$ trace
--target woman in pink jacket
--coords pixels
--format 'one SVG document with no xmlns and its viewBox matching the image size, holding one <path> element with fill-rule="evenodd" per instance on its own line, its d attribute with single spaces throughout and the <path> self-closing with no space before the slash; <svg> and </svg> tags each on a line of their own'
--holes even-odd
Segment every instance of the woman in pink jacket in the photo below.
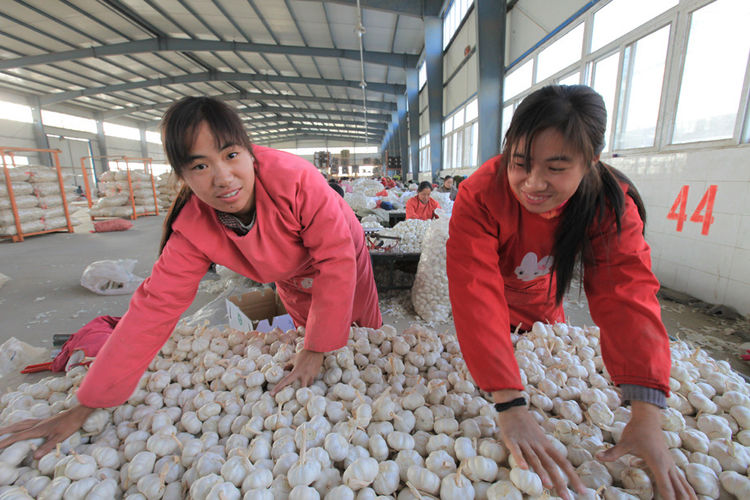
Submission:
<svg viewBox="0 0 750 500">
<path fill-rule="evenodd" d="M 200 281 L 213 261 L 260 283 L 275 282 L 282 301 L 296 324 L 305 326 L 304 349 L 295 356 L 293 370 L 273 388 L 273 393 L 296 381 L 308 386 L 320 371 L 325 353 L 346 346 L 350 324 L 378 328 L 382 323 L 371 265 L 362 230 L 352 210 L 311 164 L 291 154 L 251 145 L 239 116 L 223 102 L 215 99 L 188 97 L 174 104 L 165 114 L 162 125 L 162 137 L 168 160 L 185 185 L 166 218 L 160 256 L 150 275 L 132 297 L 129 308 L 96 359 L 76 394 L 81 405 L 44 420 L 23 421 L 0 430 L 2 434 L 15 433 L 0 443 L 0 449 L 19 440 L 42 436 L 46 441 L 34 454 L 39 458 L 80 427 L 94 408 L 118 406 L 129 398 L 149 364 L 170 335 L 180 317 L 194 299 Z"/>
<path fill-rule="evenodd" d="M 609 375 L 631 406 L 631 417 L 616 446 L 597 454 L 598 459 L 609 462 L 629 453 L 642 457 L 654 475 L 656 488 L 664 500 L 695 499 L 695 494 L 670 454 L 661 429 L 661 412 L 669 392 L 670 360 L 669 341 L 656 295 L 660 284 L 651 270 L 650 249 L 643 236 L 645 210 L 637 190 L 623 174 L 599 161 L 607 122 L 603 98 L 587 86 L 547 86 L 527 96 L 515 111 L 506 135 L 503 154 L 489 160 L 461 184 L 451 217 L 447 247 L 447 273 L 457 335 L 466 364 L 479 387 L 492 394 L 503 441 L 521 468 L 533 467 L 547 488 L 554 487 L 563 498 L 571 497 L 565 488 L 568 482 L 580 491 L 582 484 L 570 462 L 551 443 L 526 407 L 522 382 L 509 331 L 517 325 L 528 331 L 535 321 L 564 321 L 562 301 L 579 263 L 593 321 L 601 328 L 601 353 Z"/>
</svg>

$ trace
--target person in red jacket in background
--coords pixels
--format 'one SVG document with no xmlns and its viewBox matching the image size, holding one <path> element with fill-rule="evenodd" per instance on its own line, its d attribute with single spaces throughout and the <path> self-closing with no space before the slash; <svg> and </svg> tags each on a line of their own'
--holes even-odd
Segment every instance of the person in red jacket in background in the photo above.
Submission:
<svg viewBox="0 0 750 500">
<path fill-rule="evenodd" d="M 305 327 L 304 346 L 293 359 L 293 369 L 273 387 L 272 396 L 289 384 L 309 385 L 320 372 L 325 353 L 346 346 L 352 323 L 378 329 L 382 323 L 370 259 L 362 229 L 352 210 L 310 163 L 294 155 L 251 144 L 239 115 L 222 101 L 204 97 L 187 97 L 170 106 L 162 121 L 162 139 L 169 162 L 185 184 L 165 219 L 160 255 L 150 275 L 134 293 L 128 309 L 97 356 L 76 394 L 80 404 L 45 420 L 25 420 L 1 429 L 0 434 L 13 434 L 0 442 L 0 449 L 20 440 L 41 437 L 47 439 L 34 454 L 38 459 L 79 428 L 95 408 L 119 406 L 131 396 L 145 370 L 171 334 L 181 314 L 192 304 L 201 279 L 212 263 L 221 264 L 259 283 L 276 283 L 277 292 L 296 325 Z"/>
<path fill-rule="evenodd" d="M 603 98 L 587 86 L 547 86 L 531 94 L 518 106 L 506 134 L 502 155 L 490 159 L 462 183 L 451 216 L 447 246 L 447 274 L 456 330 L 464 359 L 477 385 L 494 397 L 503 441 L 522 468 L 532 466 L 547 487 L 555 487 L 560 495 L 567 499 L 566 476 L 578 492 L 584 487 L 568 460 L 554 449 L 528 410 L 521 392 L 523 387 L 510 336 L 511 328 L 517 325 L 528 331 L 535 321 L 564 321 L 562 302 L 578 262 L 583 262 L 583 282 L 593 319 L 600 328 L 603 360 L 611 377 L 631 406 L 631 418 L 616 446 L 596 456 L 610 462 L 629 452 L 643 458 L 653 473 L 662 499 L 697 498 L 669 453 L 661 428 L 661 411 L 669 394 L 670 360 L 669 342 L 656 295 L 660 285 L 651 270 L 650 250 L 644 238 L 645 209 L 637 190 L 623 174 L 599 161 L 607 122 Z"/>
<path fill-rule="evenodd" d="M 441 206 L 435 199 L 431 198 L 432 186 L 429 182 L 424 181 L 419 184 L 417 195 L 409 199 L 406 204 L 406 219 L 411 219 L 430 220 L 438 217 L 435 210 Z"/>
</svg>

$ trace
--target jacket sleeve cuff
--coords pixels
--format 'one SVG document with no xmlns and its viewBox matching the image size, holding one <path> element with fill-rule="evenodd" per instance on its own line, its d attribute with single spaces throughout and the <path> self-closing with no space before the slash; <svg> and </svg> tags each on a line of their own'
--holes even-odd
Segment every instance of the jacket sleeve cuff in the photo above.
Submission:
<svg viewBox="0 0 750 500">
<path fill-rule="evenodd" d="M 666 395 L 661 390 L 643 386 L 628 384 L 622 384 L 620 387 L 624 404 L 628 404 L 632 401 L 641 401 L 653 404 L 663 409 L 667 407 L 666 400 Z"/>
</svg>

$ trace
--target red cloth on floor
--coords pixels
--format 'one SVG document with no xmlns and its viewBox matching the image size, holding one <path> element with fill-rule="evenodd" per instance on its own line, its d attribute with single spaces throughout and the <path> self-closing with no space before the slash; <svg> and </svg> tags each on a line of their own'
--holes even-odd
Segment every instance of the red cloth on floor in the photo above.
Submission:
<svg viewBox="0 0 750 500">
<path fill-rule="evenodd" d="M 69 338 L 62 347 L 61 351 L 54 359 L 51 364 L 50 371 L 61 372 L 65 370 L 66 363 L 74 351 L 82 349 L 87 357 L 93 357 L 97 355 L 99 351 L 111 334 L 121 317 L 103 316 L 99 316 L 85 325 Z"/>
</svg>

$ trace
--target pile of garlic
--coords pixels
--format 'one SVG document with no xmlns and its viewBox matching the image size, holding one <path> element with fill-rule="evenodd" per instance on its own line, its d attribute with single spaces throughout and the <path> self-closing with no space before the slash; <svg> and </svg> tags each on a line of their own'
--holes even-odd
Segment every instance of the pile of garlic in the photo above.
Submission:
<svg viewBox="0 0 750 500">
<path fill-rule="evenodd" d="M 30 460 L 29 452 L 37 443 L 19 442 L 0 453 L 0 499 L 50 498 L 203 499 L 410 499 L 539 498 L 546 494 L 536 473 L 517 468 L 497 439 L 493 408 L 472 383 L 455 337 L 414 326 L 400 333 L 388 324 L 380 329 L 353 328 L 347 346 L 326 355 L 322 374 L 310 388 L 286 388 L 272 398 L 267 390 L 285 375 L 284 366 L 302 345 L 302 330 L 253 335 L 214 327 L 188 328 L 183 322 L 150 365 L 129 401 L 118 408 L 93 412 L 81 430 L 39 461 Z M 647 473 L 629 456 L 605 465 L 593 459 L 595 452 L 618 440 L 629 414 L 602 368 L 598 330 L 537 323 L 529 334 L 512 337 L 533 413 L 558 449 L 573 463 L 589 490 L 581 498 L 593 499 L 602 485 L 605 499 L 651 498 L 654 489 Z M 672 452 L 694 486 L 704 498 L 719 498 L 720 487 L 739 498 L 747 498 L 748 387 L 726 365 L 680 343 L 673 345 L 674 360 L 672 408 L 664 413 L 663 427 Z M 86 370 L 77 367 L 63 377 L 51 377 L 34 384 L 23 384 L 0 398 L 0 420 L 5 424 L 32 417 L 46 417 L 75 404 L 75 390 Z"/>
<path fill-rule="evenodd" d="M 363 230 L 382 229 L 384 228 L 380 223 L 378 219 L 375 215 L 368 215 L 363 217 L 360 222 L 363 228 Z"/>
<path fill-rule="evenodd" d="M 446 265 L 446 246 L 450 217 L 439 208 L 439 218 L 431 223 L 424 236 L 417 273 L 411 291 L 412 303 L 417 314 L 427 322 L 444 322 L 450 320 L 452 308 L 450 303 Z"/>
<path fill-rule="evenodd" d="M 433 222 L 431 220 L 407 219 L 396 224 L 394 227 L 380 231 L 380 234 L 391 236 L 397 236 L 401 238 L 398 247 L 398 252 L 405 253 L 420 253 L 422 249 L 422 241 L 427 230 Z"/>
</svg>

